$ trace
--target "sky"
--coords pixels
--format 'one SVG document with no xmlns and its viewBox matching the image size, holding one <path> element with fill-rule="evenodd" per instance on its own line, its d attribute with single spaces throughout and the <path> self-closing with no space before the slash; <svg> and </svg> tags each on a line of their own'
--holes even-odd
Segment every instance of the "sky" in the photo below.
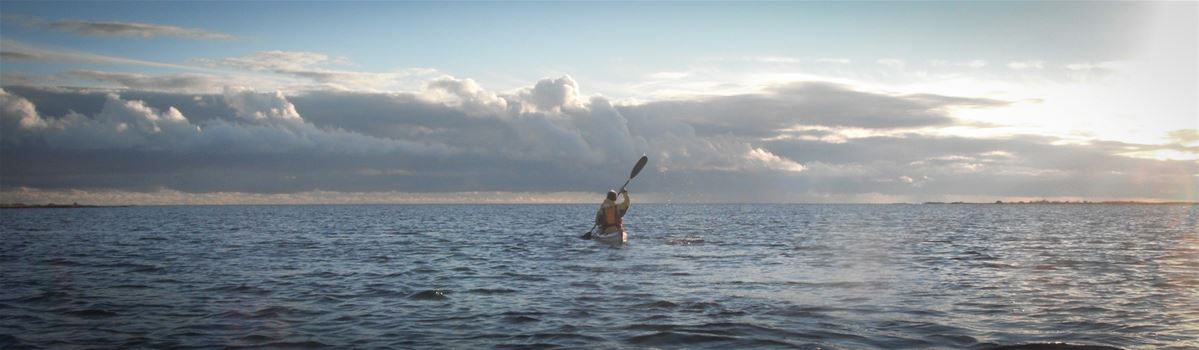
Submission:
<svg viewBox="0 0 1199 350">
<path fill-rule="evenodd" d="M 907 203 L 928 201 L 1099 200 L 1197 201 L 1199 186 L 1199 2 L 693 2 L 2 2 L 0 9 L 0 202 L 109 204 L 591 202 L 622 183 L 639 155 L 649 155 L 650 165 L 629 187 L 639 202 Z"/>
</svg>

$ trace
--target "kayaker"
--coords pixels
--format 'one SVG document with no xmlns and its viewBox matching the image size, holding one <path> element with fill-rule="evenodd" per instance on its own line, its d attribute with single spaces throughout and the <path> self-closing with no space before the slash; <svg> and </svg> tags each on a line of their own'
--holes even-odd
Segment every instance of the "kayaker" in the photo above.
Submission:
<svg viewBox="0 0 1199 350">
<path fill-rule="evenodd" d="M 627 190 L 622 189 L 620 193 L 624 199 L 620 204 L 616 203 L 617 196 L 617 192 L 613 190 L 609 190 L 606 197 L 596 215 L 596 224 L 600 226 L 603 233 L 619 232 L 623 230 L 623 223 L 622 219 L 629 207 L 630 202 Z"/>
</svg>

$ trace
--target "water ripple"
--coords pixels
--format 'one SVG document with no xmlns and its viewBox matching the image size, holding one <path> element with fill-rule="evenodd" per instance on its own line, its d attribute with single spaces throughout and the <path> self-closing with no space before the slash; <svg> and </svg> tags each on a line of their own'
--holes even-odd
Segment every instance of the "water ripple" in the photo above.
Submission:
<svg viewBox="0 0 1199 350">
<path fill-rule="evenodd" d="M 1199 348 L 1199 228 L 1199 208 L 1189 206 L 678 205 L 637 205 L 626 219 L 632 235 L 628 245 L 607 245 L 576 239 L 595 208 L 586 205 L 380 206 L 225 206 L 2 210 L 0 229 L 0 348 L 568 348 L 739 348 L 857 349 L 868 348 L 1030 349 Z"/>
</svg>

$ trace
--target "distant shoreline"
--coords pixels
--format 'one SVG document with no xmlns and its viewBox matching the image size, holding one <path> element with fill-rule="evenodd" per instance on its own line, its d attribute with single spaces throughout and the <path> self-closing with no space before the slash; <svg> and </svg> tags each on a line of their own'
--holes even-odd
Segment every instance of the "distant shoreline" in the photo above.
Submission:
<svg viewBox="0 0 1199 350">
<path fill-rule="evenodd" d="M 1039 201 L 1018 201 L 1006 202 L 1002 201 L 988 202 L 925 202 L 922 204 L 931 205 L 947 205 L 966 204 L 983 205 L 987 204 L 998 205 L 1039 205 L 1047 204 L 1060 205 L 1064 204 L 1069 205 L 1199 205 L 1199 202 L 1154 202 L 1132 201 L 1055 201 L 1041 200 Z"/>
<path fill-rule="evenodd" d="M 346 205 L 350 206 L 363 205 L 373 206 L 378 205 L 417 206 L 434 205 L 466 206 L 479 205 L 587 205 L 592 203 L 260 203 L 238 204 L 152 204 L 130 205 L 91 205 L 74 203 L 70 204 L 60 204 L 54 203 L 44 204 L 0 203 L 0 209 L 34 209 L 109 208 L 172 206 L 307 206 Z M 1019 201 L 1005 202 L 1001 201 L 989 202 L 939 202 L 932 201 L 920 203 L 779 203 L 773 202 L 751 203 L 732 202 L 726 203 L 710 203 L 706 202 L 688 203 L 653 202 L 642 203 L 642 205 L 701 205 L 724 204 L 734 205 L 749 204 L 784 205 L 788 204 L 803 205 L 1199 205 L 1199 202 L 1153 202 L 1131 201 Z"/>
<path fill-rule="evenodd" d="M 77 203 L 67 204 L 57 204 L 53 203 L 45 204 L 35 204 L 13 203 L 0 203 L 0 209 L 19 209 L 42 208 L 53 208 L 57 209 L 66 208 L 100 208 L 123 207 L 131 207 L 131 205 L 82 205 Z"/>
</svg>

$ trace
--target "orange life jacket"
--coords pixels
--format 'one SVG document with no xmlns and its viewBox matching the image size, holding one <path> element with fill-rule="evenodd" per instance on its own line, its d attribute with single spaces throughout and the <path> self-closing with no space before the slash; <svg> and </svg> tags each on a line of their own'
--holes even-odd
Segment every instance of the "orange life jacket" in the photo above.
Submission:
<svg viewBox="0 0 1199 350">
<path fill-rule="evenodd" d="M 623 221 L 618 212 L 618 205 L 613 205 L 602 208 L 603 212 L 604 225 L 605 227 L 614 226 L 622 226 Z"/>
</svg>

